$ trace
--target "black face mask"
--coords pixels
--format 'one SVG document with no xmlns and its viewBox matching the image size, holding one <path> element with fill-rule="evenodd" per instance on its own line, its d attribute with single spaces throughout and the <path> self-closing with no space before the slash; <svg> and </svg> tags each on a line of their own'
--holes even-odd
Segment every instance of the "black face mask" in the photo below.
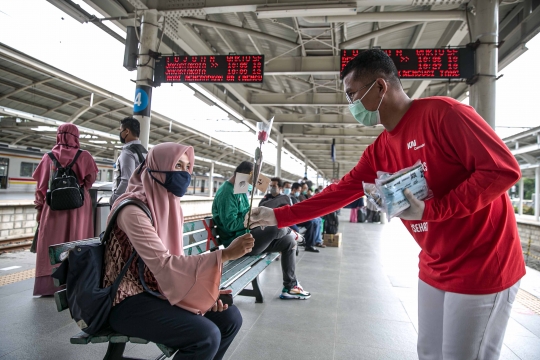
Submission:
<svg viewBox="0 0 540 360">
<path fill-rule="evenodd" d="M 147 169 L 148 172 L 152 178 L 166 189 L 173 194 L 178 197 L 182 197 L 186 192 L 190 184 L 191 180 L 191 174 L 186 171 L 159 171 Z M 152 172 L 161 173 L 166 174 L 166 178 L 164 183 L 152 176 Z"/>
<path fill-rule="evenodd" d="M 122 144 L 125 144 L 126 141 L 127 135 L 126 138 L 122 138 L 122 132 L 126 131 L 124 130 L 122 130 L 119 135 L 120 141 Z"/>
</svg>

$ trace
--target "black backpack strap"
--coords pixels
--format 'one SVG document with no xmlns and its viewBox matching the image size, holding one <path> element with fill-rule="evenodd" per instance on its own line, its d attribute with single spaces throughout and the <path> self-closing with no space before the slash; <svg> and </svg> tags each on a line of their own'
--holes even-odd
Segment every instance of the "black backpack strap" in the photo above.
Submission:
<svg viewBox="0 0 540 360">
<path fill-rule="evenodd" d="M 67 169 L 71 169 L 74 164 L 75 164 L 79 157 L 82 152 L 82 151 L 83 150 L 79 149 L 76 154 L 73 160 L 66 168 Z"/>
<path fill-rule="evenodd" d="M 115 209 L 112 215 L 102 238 L 102 242 L 108 240 L 116 222 L 120 210 L 129 205 L 135 205 L 145 212 L 153 226 L 153 219 L 150 210 L 145 203 L 137 199 L 123 199 Z M 116 294 L 118 288 L 121 281 L 128 269 L 137 253 L 135 249 L 124 266 L 112 286 L 112 294 Z M 139 255 L 138 260 L 139 277 L 144 290 L 154 296 L 164 299 L 163 295 L 149 289 L 144 279 L 144 262 Z"/>
<path fill-rule="evenodd" d="M 147 153 L 147 150 L 140 144 L 132 144 L 128 146 L 127 145 L 126 149 L 132 152 L 137 154 L 139 161 L 139 163 L 142 163 L 145 159 L 144 155 L 143 154 Z"/>
<path fill-rule="evenodd" d="M 57 168 L 62 168 L 61 164 L 58 161 L 52 152 L 48 152 L 47 154 Z"/>
</svg>

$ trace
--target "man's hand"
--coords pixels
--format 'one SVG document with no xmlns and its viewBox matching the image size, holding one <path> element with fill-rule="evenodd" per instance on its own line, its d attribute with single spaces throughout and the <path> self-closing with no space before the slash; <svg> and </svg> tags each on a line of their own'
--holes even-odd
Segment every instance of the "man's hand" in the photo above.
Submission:
<svg viewBox="0 0 540 360">
<path fill-rule="evenodd" d="M 421 220 L 422 218 L 425 207 L 424 201 L 418 200 L 412 193 L 408 188 L 403 191 L 405 197 L 406 197 L 410 204 L 410 207 L 401 213 L 398 217 L 404 220 Z"/>
<path fill-rule="evenodd" d="M 274 213 L 273 209 L 265 207 L 252 208 L 250 222 L 249 226 L 251 229 L 259 226 L 263 228 L 267 226 L 277 226 L 277 220 Z M 247 229 L 248 225 L 248 218 L 249 214 L 246 214 L 245 217 L 244 225 Z"/>
<path fill-rule="evenodd" d="M 245 234 L 233 240 L 229 246 L 226 249 L 222 250 L 222 260 L 223 262 L 237 259 L 243 256 L 247 253 L 251 252 L 254 245 L 254 237 L 250 234 Z"/>
</svg>

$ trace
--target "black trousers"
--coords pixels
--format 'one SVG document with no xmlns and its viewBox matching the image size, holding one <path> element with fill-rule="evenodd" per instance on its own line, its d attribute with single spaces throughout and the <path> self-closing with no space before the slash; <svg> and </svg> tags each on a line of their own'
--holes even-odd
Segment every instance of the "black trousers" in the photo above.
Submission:
<svg viewBox="0 0 540 360">
<path fill-rule="evenodd" d="M 170 347 L 179 349 L 173 360 L 221 360 L 243 324 L 239 309 L 234 305 L 222 312 L 214 312 L 210 311 L 203 316 L 197 315 L 176 306 L 170 305 L 168 301 L 160 299 L 148 293 L 143 293 L 127 298 L 112 308 L 109 322 L 114 331 L 130 336 L 139 337 L 156 343 L 160 343 Z"/>
<path fill-rule="evenodd" d="M 315 220 L 311 220 L 298 224 L 298 226 L 306 227 L 306 231 L 304 235 L 305 240 L 306 244 L 306 247 L 311 247 L 315 246 L 317 238 L 317 228 Z"/>
<path fill-rule="evenodd" d="M 296 257 L 296 242 L 289 228 L 285 228 L 279 229 L 275 226 L 270 226 L 263 229 L 259 227 L 252 229 L 251 233 L 255 240 L 255 244 L 251 252 L 245 255 L 248 256 L 264 253 L 280 252 L 282 254 L 281 258 L 281 262 L 283 277 L 283 286 L 289 289 L 295 286 L 297 282 L 295 273 Z"/>
</svg>

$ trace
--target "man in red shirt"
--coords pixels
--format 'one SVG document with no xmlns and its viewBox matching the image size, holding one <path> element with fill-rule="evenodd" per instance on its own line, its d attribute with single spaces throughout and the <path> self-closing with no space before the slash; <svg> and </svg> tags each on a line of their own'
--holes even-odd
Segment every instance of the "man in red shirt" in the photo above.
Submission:
<svg viewBox="0 0 540 360">
<path fill-rule="evenodd" d="M 362 182 L 374 183 L 378 171 L 393 173 L 422 161 L 426 180 L 434 195 L 432 199 L 421 201 L 415 198 L 408 189 L 404 192 L 411 205 L 399 217 L 421 248 L 419 259 L 419 319 L 418 352 L 420 360 L 435 359 L 498 359 L 513 302 L 525 269 L 513 208 L 506 192 L 521 176 L 518 164 L 507 147 L 473 108 L 448 97 L 435 97 L 411 100 L 403 90 L 393 61 L 382 50 L 372 49 L 363 52 L 347 64 L 342 73 L 342 77 L 351 112 L 358 121 L 366 126 L 383 125 L 386 129 L 364 152 L 358 164 L 336 184 L 332 184 L 318 195 L 302 203 L 273 210 L 262 207 L 253 209 L 250 227 L 276 225 L 282 227 L 333 212 L 364 195 Z"/>
</svg>

